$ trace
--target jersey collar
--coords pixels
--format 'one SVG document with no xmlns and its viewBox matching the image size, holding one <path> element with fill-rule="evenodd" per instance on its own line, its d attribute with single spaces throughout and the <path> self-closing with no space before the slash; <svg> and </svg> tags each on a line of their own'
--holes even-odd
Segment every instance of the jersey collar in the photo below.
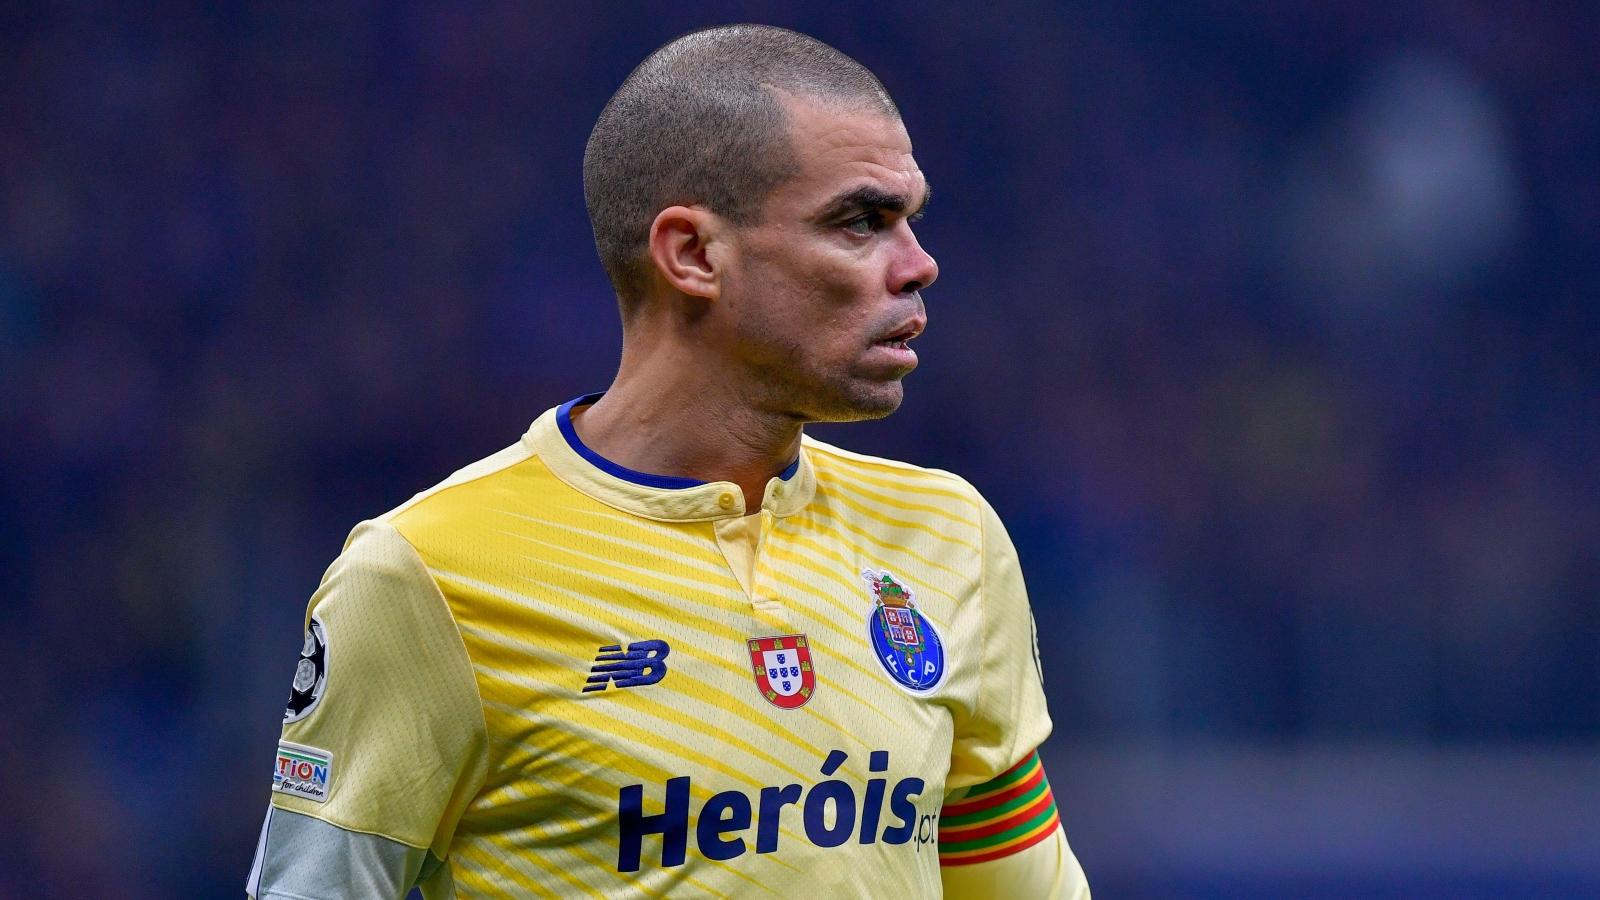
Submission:
<svg viewBox="0 0 1600 900">
<path fill-rule="evenodd" d="M 560 479 L 577 490 L 613 507 L 652 519 L 672 521 L 705 521 L 745 515 L 744 500 L 739 487 L 731 482 L 703 482 L 688 478 L 637 472 L 605 458 L 581 442 L 571 421 L 571 410 L 597 402 L 603 393 L 583 395 L 542 414 L 531 426 L 522 439 Z M 804 448 L 794 462 L 766 484 L 762 508 L 780 516 L 791 515 L 805 506 L 815 494 L 815 475 Z"/>
</svg>

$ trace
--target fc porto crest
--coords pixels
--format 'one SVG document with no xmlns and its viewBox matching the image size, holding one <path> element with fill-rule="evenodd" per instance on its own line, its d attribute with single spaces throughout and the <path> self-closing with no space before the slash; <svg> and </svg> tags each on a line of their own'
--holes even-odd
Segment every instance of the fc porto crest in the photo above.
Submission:
<svg viewBox="0 0 1600 900">
<path fill-rule="evenodd" d="M 901 584 L 888 572 L 874 572 L 862 571 L 862 577 L 870 584 L 875 604 L 868 618 L 869 637 L 876 657 L 894 681 L 914 693 L 925 693 L 933 690 L 941 682 L 946 666 L 942 642 L 931 622 L 916 608 L 912 592 Z"/>
<path fill-rule="evenodd" d="M 753 638 L 747 641 L 756 683 L 761 695 L 769 702 L 782 709 L 795 709 L 807 703 L 815 692 L 815 673 L 806 635 L 801 634 Z"/>
</svg>

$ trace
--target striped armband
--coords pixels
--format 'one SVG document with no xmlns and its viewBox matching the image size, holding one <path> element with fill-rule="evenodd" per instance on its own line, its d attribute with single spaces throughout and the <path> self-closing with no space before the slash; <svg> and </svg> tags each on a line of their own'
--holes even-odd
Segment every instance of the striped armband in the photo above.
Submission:
<svg viewBox="0 0 1600 900">
<path fill-rule="evenodd" d="M 944 805 L 939 821 L 938 845 L 941 866 L 976 864 L 1006 857 L 1039 843 L 1052 835 L 1059 825 L 1058 812 L 1044 771 L 1036 751 L 995 779 L 973 787 L 962 800 Z"/>
</svg>

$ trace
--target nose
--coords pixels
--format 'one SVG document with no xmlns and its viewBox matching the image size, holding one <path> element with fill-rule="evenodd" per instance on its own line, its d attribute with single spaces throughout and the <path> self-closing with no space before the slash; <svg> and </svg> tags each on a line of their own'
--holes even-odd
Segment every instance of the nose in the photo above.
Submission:
<svg viewBox="0 0 1600 900">
<path fill-rule="evenodd" d="M 904 233 L 893 267 L 891 265 L 889 289 L 894 294 L 909 294 L 928 287 L 938 278 L 939 268 L 936 260 L 922 248 L 907 222 L 901 222 Z"/>
</svg>

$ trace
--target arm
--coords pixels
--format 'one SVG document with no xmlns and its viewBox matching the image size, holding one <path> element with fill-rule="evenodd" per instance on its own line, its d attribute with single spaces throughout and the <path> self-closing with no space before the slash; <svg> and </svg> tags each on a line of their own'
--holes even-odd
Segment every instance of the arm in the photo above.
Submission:
<svg viewBox="0 0 1600 900">
<path fill-rule="evenodd" d="M 939 840 L 941 874 L 946 896 L 958 900 L 991 897 L 1047 898 L 1054 900 L 1087 900 L 1089 893 L 1083 872 L 1067 843 L 1050 787 L 1037 753 L 1031 753 L 1016 766 L 987 783 L 958 791 L 946 800 L 940 817 Z"/>
<path fill-rule="evenodd" d="M 993 509 L 979 498 L 983 517 L 982 631 L 979 694 L 971 715 L 957 720 L 947 797 L 940 817 L 939 842 L 942 880 L 947 897 L 1088 898 L 1089 892 L 1084 875 L 1066 840 L 1055 802 L 1036 749 L 1050 732 L 1032 616 L 1015 549 Z"/>
<path fill-rule="evenodd" d="M 426 851 L 377 835 L 353 832 L 309 816 L 269 806 L 258 844 L 255 860 L 246 883 L 247 896 L 262 900 L 298 900 L 346 897 L 399 898 L 433 873 L 442 862 Z"/>
<path fill-rule="evenodd" d="M 473 670 L 448 607 L 428 571 L 405 538 L 385 523 L 366 523 L 358 527 L 309 604 L 307 638 L 280 741 L 271 802 L 246 888 L 254 898 L 402 897 L 421 880 L 450 877 L 442 868 L 459 816 L 483 779 L 485 732 Z"/>
</svg>

